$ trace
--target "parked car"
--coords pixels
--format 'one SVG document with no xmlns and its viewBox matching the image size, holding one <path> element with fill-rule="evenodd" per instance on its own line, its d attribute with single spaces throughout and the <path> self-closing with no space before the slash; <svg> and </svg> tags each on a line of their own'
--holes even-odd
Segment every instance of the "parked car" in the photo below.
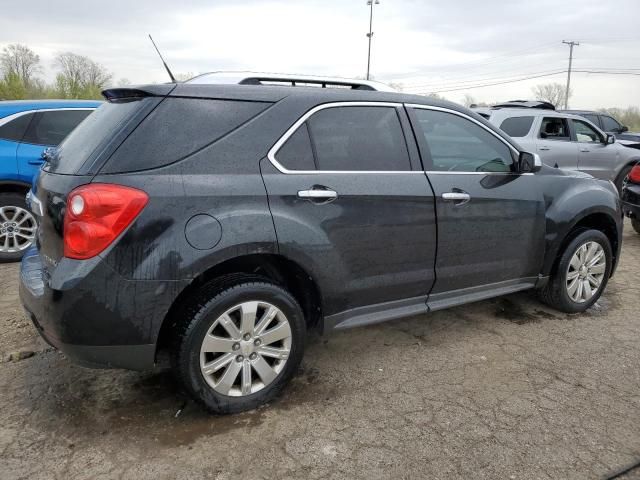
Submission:
<svg viewBox="0 0 640 480">
<path fill-rule="evenodd" d="M 45 148 L 58 145 L 80 122 L 101 103 L 96 101 L 48 100 L 36 100 L 32 101 L 0 101 L 0 262 L 19 260 L 26 249 L 32 244 L 36 225 L 34 218 L 25 206 L 25 196 L 31 185 L 33 177 L 43 162 L 42 153 Z"/>
<path fill-rule="evenodd" d="M 530 108 L 519 106 L 506 106 L 502 105 L 493 106 L 489 121 L 513 138 L 526 149 L 539 154 L 545 164 L 567 170 L 576 170 L 588 173 L 594 177 L 614 182 L 620 192 L 623 182 L 633 166 L 640 160 L 640 151 L 627 148 L 615 141 L 614 136 L 605 133 L 583 117 L 553 110 L 553 106 L 544 108 Z"/>
<path fill-rule="evenodd" d="M 31 205 L 40 223 L 37 244 L 22 259 L 20 297 L 39 334 L 73 360 L 89 366 L 150 369 L 168 352 L 174 369 L 191 395 L 213 412 L 228 413 L 254 408 L 274 398 L 298 368 L 305 346 L 306 332 L 317 329 L 323 333 L 415 315 L 522 290 L 537 289 L 543 301 L 564 312 L 583 312 L 599 299 L 616 267 L 621 247 L 622 210 L 613 184 L 582 174 L 543 166 L 537 154 L 524 152 L 512 139 L 463 106 L 427 97 L 353 89 L 234 85 L 165 84 L 104 91 L 108 101 L 67 138 L 39 174 Z"/>
<path fill-rule="evenodd" d="M 636 132 L 629 132 L 627 126 L 622 125 L 619 121 L 609 114 L 601 112 L 585 110 L 561 110 L 561 112 L 574 114 L 585 118 L 605 132 L 615 135 L 617 141 L 625 146 L 633 148 L 640 149 L 640 133 Z"/>
<path fill-rule="evenodd" d="M 632 168 L 623 186 L 621 198 L 625 215 L 629 217 L 635 231 L 640 234 L 640 163 Z"/>
</svg>

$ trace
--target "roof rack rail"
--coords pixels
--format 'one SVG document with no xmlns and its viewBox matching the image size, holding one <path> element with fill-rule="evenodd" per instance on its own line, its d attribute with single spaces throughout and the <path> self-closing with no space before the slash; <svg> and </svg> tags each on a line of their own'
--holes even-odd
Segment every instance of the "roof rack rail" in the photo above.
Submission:
<svg viewBox="0 0 640 480">
<path fill-rule="evenodd" d="M 328 88 L 342 88 L 358 90 L 382 91 L 389 92 L 397 92 L 394 88 L 379 82 L 356 79 L 350 79 L 335 77 L 330 77 L 288 74 L 245 72 L 223 72 L 219 71 L 199 75 L 185 82 L 191 84 L 229 84 L 252 85 L 275 85 L 296 87 L 298 86 Z"/>
<path fill-rule="evenodd" d="M 556 110 L 555 106 L 551 103 L 546 101 L 536 100 L 531 101 L 529 100 L 513 100 L 493 105 L 492 107 L 493 109 L 506 108 L 530 108 L 550 110 Z"/>
</svg>

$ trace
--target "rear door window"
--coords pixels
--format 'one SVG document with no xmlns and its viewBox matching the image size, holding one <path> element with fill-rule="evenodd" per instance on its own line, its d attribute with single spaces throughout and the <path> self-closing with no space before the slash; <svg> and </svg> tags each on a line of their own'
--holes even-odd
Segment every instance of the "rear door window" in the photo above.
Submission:
<svg viewBox="0 0 640 480">
<path fill-rule="evenodd" d="M 411 170 L 408 151 L 400 121 L 395 107 L 378 106 L 350 106 L 327 108 L 316 113 L 309 118 L 308 125 L 311 141 L 315 151 L 318 170 L 333 171 L 406 171 Z"/>
<path fill-rule="evenodd" d="M 570 133 L 567 119 L 556 117 L 545 117 L 542 122 L 540 130 L 539 137 L 547 140 L 566 141 L 571 141 Z"/>
<path fill-rule="evenodd" d="M 20 115 L 8 121 L 0 126 L 0 139 L 18 142 L 22 141 L 28 126 L 34 116 L 34 113 L 29 113 Z"/>
<path fill-rule="evenodd" d="M 582 114 L 584 115 L 580 115 L 585 118 L 594 124 L 594 125 L 599 126 L 598 116 L 594 114 Z"/>
<path fill-rule="evenodd" d="M 512 137 L 523 137 L 527 136 L 530 130 L 533 123 L 534 117 L 532 116 L 524 116 L 520 117 L 514 117 L 505 119 L 499 128 Z"/>
<path fill-rule="evenodd" d="M 79 110 L 66 110 L 46 111 L 38 112 L 29 127 L 23 139 L 23 143 L 28 143 L 41 145 L 56 146 L 60 144 L 93 110 Z"/>
</svg>

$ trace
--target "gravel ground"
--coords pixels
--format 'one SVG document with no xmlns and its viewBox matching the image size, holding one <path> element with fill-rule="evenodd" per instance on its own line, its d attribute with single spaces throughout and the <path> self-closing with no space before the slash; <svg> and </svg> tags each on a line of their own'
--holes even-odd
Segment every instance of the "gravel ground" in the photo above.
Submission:
<svg viewBox="0 0 640 480">
<path fill-rule="evenodd" d="M 640 324 L 639 303 L 640 237 L 627 226 L 620 268 L 599 304 L 584 315 L 566 315 L 544 307 L 528 294 L 513 295 L 402 321 L 347 331 L 311 340 L 301 371 L 279 400 L 259 410 L 228 417 L 210 416 L 186 398 L 168 372 L 145 373 L 91 370 L 78 367 L 40 341 L 33 328 L 23 317 L 17 294 L 17 265 L 0 265 L 0 479 L 97 479 L 292 478 L 575 479 L 606 478 L 609 473 L 640 460 Z M 640 468 L 620 478 L 640 478 Z"/>
</svg>

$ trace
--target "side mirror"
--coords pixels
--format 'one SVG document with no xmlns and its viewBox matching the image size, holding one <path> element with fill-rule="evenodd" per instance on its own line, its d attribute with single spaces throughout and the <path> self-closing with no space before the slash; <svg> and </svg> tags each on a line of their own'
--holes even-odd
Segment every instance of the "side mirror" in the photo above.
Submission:
<svg viewBox="0 0 640 480">
<path fill-rule="evenodd" d="M 606 134 L 605 142 L 602 142 L 606 145 L 614 144 L 615 142 L 615 136 L 610 134 Z"/>
<path fill-rule="evenodd" d="M 619 129 L 619 133 L 623 133 L 628 131 L 629 130 L 627 126 L 623 126 Z"/>
<path fill-rule="evenodd" d="M 525 152 L 520 152 L 518 160 L 518 169 L 519 173 L 534 173 L 542 169 L 542 162 L 539 155 L 535 153 Z"/>
</svg>

